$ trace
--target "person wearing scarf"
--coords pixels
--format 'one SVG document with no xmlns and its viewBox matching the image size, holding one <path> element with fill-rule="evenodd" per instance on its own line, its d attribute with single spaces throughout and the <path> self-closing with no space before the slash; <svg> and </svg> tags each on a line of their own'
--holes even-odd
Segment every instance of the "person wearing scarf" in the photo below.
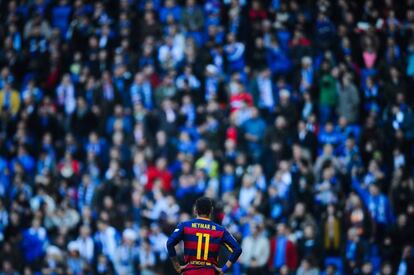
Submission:
<svg viewBox="0 0 414 275">
<path fill-rule="evenodd" d="M 276 271 L 285 266 L 290 270 L 295 270 L 298 265 L 298 258 L 297 251 L 296 247 L 294 243 L 288 239 L 288 227 L 282 223 L 277 226 L 277 233 L 276 237 L 271 240 L 270 249 L 270 256 L 269 260 L 268 265 L 270 269 Z"/>
</svg>

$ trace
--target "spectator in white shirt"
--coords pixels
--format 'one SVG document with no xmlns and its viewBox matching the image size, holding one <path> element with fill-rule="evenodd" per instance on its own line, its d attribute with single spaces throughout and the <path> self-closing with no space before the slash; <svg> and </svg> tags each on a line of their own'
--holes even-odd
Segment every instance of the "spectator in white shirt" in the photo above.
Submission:
<svg viewBox="0 0 414 275">
<path fill-rule="evenodd" d="M 149 240 L 152 245 L 154 249 L 154 251 L 159 260 L 164 261 L 167 259 L 167 252 L 165 244 L 166 244 L 168 237 L 162 232 L 160 227 L 157 223 L 153 223 L 151 226 L 151 233 L 149 237 Z"/>
<path fill-rule="evenodd" d="M 116 230 L 105 221 L 100 219 L 97 223 L 98 230 L 95 234 L 94 239 L 95 239 L 95 243 L 101 248 L 102 253 L 106 256 L 113 262 L 115 258 L 116 249 L 117 241 Z"/>
<path fill-rule="evenodd" d="M 70 116 L 75 110 L 76 106 L 76 93 L 74 85 L 69 74 L 65 74 L 62 78 L 62 80 L 59 86 L 58 86 L 56 90 L 57 102 L 58 106 L 64 108 L 65 113 Z"/>
<path fill-rule="evenodd" d="M 151 275 L 155 274 L 153 270 L 155 266 L 156 260 L 155 255 L 152 249 L 148 240 L 144 240 L 142 244 L 139 253 L 139 259 L 140 265 L 141 275 Z"/>
<path fill-rule="evenodd" d="M 243 255 L 242 253 L 241 260 L 242 264 L 246 267 L 247 275 L 251 274 L 258 275 L 265 274 L 265 266 L 269 258 L 270 252 L 270 244 L 268 239 L 264 236 L 262 227 L 258 224 L 254 224 L 250 227 L 251 229 L 251 234 L 244 239 L 242 243 Z"/>
<path fill-rule="evenodd" d="M 94 255 L 94 244 L 93 240 L 91 236 L 91 230 L 89 226 L 87 225 L 82 225 L 79 231 L 79 236 L 76 240 L 76 244 L 79 248 L 80 255 L 89 263 L 92 263 Z"/>
<path fill-rule="evenodd" d="M 135 243 L 137 235 L 133 229 L 128 228 L 123 231 L 122 237 L 122 244 L 117 248 L 116 253 L 114 264 L 117 274 L 134 274 L 137 272 L 136 268 L 138 261 L 138 248 Z"/>
<path fill-rule="evenodd" d="M 245 210 L 248 210 L 256 196 L 257 191 L 258 191 L 255 185 L 254 186 L 253 178 L 249 174 L 245 174 L 242 181 L 242 186 L 240 190 L 239 197 L 239 203 L 241 208 Z"/>
<path fill-rule="evenodd" d="M 201 85 L 199 80 L 197 78 L 193 73 L 192 69 L 190 66 L 186 66 L 184 70 L 184 73 L 177 77 L 176 81 L 176 85 L 178 89 L 184 90 L 187 88 L 187 84 L 190 90 L 195 90 L 199 89 Z"/>
<path fill-rule="evenodd" d="M 158 59 L 161 65 L 164 69 L 167 69 L 175 67 L 179 62 L 181 62 L 184 57 L 184 48 L 182 48 L 180 43 L 174 43 L 173 44 L 174 40 L 172 36 L 167 36 L 165 40 L 165 42 L 159 49 L 158 55 Z"/>
</svg>

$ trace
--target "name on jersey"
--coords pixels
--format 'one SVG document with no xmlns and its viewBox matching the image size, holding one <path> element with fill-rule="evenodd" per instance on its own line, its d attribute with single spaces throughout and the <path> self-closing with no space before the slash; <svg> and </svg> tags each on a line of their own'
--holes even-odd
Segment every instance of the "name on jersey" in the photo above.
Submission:
<svg viewBox="0 0 414 275">
<path fill-rule="evenodd" d="M 211 225 L 210 227 L 210 224 L 196 223 L 192 223 L 191 227 L 193 228 L 204 229 L 212 230 L 216 230 L 216 226 L 215 225 Z"/>
<path fill-rule="evenodd" d="M 190 261 L 189 264 L 194 265 L 207 266 L 211 266 L 212 264 L 208 262 L 198 261 Z"/>
</svg>

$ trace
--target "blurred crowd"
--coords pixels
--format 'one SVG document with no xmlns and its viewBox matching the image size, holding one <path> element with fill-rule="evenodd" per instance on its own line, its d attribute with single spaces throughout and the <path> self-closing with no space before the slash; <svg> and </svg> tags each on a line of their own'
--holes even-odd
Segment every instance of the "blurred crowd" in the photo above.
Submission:
<svg viewBox="0 0 414 275">
<path fill-rule="evenodd" d="M 177 223 L 190 218 L 194 201 L 203 194 L 216 200 L 214 220 L 224 224 L 242 243 L 243 253 L 231 274 L 383 274 L 414 275 L 414 183 L 413 179 L 414 135 L 414 0 L 409 0 L 106 0 L 0 0 L 0 274 L 174 274 L 165 251 L 166 238 Z"/>
</svg>

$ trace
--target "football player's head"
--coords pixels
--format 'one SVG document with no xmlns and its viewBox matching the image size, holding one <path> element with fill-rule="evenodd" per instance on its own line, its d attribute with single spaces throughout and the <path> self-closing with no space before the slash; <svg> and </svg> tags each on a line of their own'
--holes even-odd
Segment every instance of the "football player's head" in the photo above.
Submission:
<svg viewBox="0 0 414 275">
<path fill-rule="evenodd" d="M 206 197 L 202 197 L 198 199 L 197 200 L 195 204 L 195 210 L 196 214 L 200 216 L 204 216 L 209 217 L 213 210 L 213 204 L 212 200 Z"/>
</svg>

